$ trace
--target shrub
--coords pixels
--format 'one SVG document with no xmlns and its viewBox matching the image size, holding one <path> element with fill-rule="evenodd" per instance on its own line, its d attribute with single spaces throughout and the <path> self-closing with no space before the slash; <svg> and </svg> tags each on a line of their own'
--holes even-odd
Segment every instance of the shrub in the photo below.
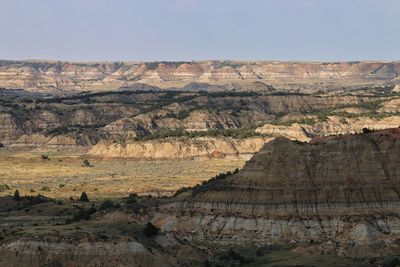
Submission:
<svg viewBox="0 0 400 267">
<path fill-rule="evenodd" d="M 173 196 L 175 197 L 176 196 L 191 189 L 191 187 L 187 187 L 183 186 L 184 187 L 179 188 L 174 194 Z"/>
<path fill-rule="evenodd" d="M 15 201 L 20 201 L 21 199 L 20 195 L 18 190 L 16 190 L 13 197 Z"/>
<path fill-rule="evenodd" d="M 4 192 L 5 191 L 10 190 L 10 188 L 7 184 L 4 184 L 0 185 L 0 192 Z"/>
<path fill-rule="evenodd" d="M 132 204 L 137 202 L 138 195 L 135 193 L 133 193 L 129 195 L 126 202 L 128 204 Z"/>
<path fill-rule="evenodd" d="M 41 191 L 50 192 L 51 191 L 49 187 L 47 186 L 43 186 L 41 189 Z"/>
<path fill-rule="evenodd" d="M 108 199 L 104 201 L 102 202 L 104 203 L 102 203 L 100 208 L 103 209 L 116 208 L 120 206 L 118 204 L 114 204 L 114 202 Z"/>
<path fill-rule="evenodd" d="M 143 231 L 144 235 L 148 237 L 152 237 L 157 235 L 159 231 L 159 229 L 150 222 L 149 221 Z"/>
<path fill-rule="evenodd" d="M 253 260 L 251 259 L 249 259 L 243 256 L 234 250 L 232 249 L 231 248 L 228 252 L 228 257 L 235 261 L 239 261 L 240 263 L 240 265 L 253 262 Z"/>
<path fill-rule="evenodd" d="M 93 214 L 97 211 L 93 206 L 89 209 L 81 209 L 76 213 L 73 216 L 73 217 L 66 220 L 66 224 L 68 224 L 73 222 L 77 222 L 83 220 L 89 220 L 92 214 Z"/>
<path fill-rule="evenodd" d="M 89 202 L 89 199 L 86 193 L 87 192 L 82 192 L 81 196 L 80 197 L 79 201 L 84 202 Z"/>
<path fill-rule="evenodd" d="M 44 160 L 50 160 L 49 156 L 47 155 L 43 155 L 42 153 L 41 158 Z"/>
<path fill-rule="evenodd" d="M 257 248 L 256 251 L 256 256 L 258 257 L 262 257 L 264 254 L 263 250 L 261 248 Z"/>
<path fill-rule="evenodd" d="M 370 133 L 374 132 L 368 128 L 363 128 L 362 130 L 364 134 Z"/>
<path fill-rule="evenodd" d="M 85 159 L 83 162 L 83 165 L 86 167 L 91 167 L 91 165 L 89 161 L 90 160 Z"/>
<path fill-rule="evenodd" d="M 190 111 L 186 110 L 183 110 L 179 111 L 179 112 L 176 117 L 178 119 L 184 119 L 190 115 Z"/>
</svg>

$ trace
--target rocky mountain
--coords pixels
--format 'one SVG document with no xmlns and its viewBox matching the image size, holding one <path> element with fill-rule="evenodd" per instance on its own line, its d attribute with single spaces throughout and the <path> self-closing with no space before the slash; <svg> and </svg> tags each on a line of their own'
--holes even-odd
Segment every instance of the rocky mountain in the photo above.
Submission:
<svg viewBox="0 0 400 267">
<path fill-rule="evenodd" d="M 333 62 L 329 63 L 311 62 L 277 62 L 259 61 L 255 62 L 225 61 L 175 62 L 97 62 L 93 63 L 77 62 L 26 61 L 0 61 L 0 87 L 9 88 L 27 89 L 33 91 L 51 92 L 63 90 L 107 90 L 134 86 L 139 83 L 143 83 L 164 88 L 173 87 L 182 87 L 186 85 L 191 88 L 198 87 L 190 83 L 209 84 L 217 85 L 231 83 L 233 88 L 237 86 L 241 89 L 258 90 L 260 86 L 245 85 L 249 82 L 259 81 L 267 83 L 279 88 L 292 89 L 307 89 L 307 90 L 348 87 L 358 87 L 368 85 L 381 85 L 386 84 L 393 85 L 399 81 L 400 67 L 400 62 Z"/>
<path fill-rule="evenodd" d="M 396 128 L 369 133 L 322 138 L 311 143 L 306 143 L 280 138 L 268 143 L 248 161 L 239 173 L 219 176 L 189 190 L 185 190 L 175 197 L 164 202 L 156 209 L 153 222 L 166 231 L 192 240 L 231 243 L 245 243 L 249 241 L 261 244 L 274 244 L 291 243 L 308 247 L 316 253 L 325 253 L 359 258 L 398 254 L 400 250 L 399 240 L 400 230 L 400 178 L 398 165 L 400 161 L 400 129 Z"/>
</svg>

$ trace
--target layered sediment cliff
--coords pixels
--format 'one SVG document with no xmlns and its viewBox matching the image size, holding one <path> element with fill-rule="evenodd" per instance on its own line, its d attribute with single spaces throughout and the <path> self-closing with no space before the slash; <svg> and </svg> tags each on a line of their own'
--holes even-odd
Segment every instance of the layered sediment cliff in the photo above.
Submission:
<svg viewBox="0 0 400 267">
<path fill-rule="evenodd" d="M 304 142 L 310 141 L 316 137 L 321 137 L 333 135 L 339 135 L 361 133 L 365 127 L 371 130 L 378 130 L 387 129 L 400 126 L 400 116 L 390 116 L 382 118 L 361 117 L 350 117 L 328 116 L 325 121 L 317 122 L 313 124 L 308 124 L 294 123 L 290 125 L 280 125 L 266 124 L 260 127 L 255 130 L 257 133 L 266 134 L 277 137 L 282 136 L 292 140 L 296 140 Z"/>
<path fill-rule="evenodd" d="M 93 90 L 112 89 L 131 86 L 137 83 L 144 83 L 163 87 L 182 86 L 192 82 L 216 84 L 239 83 L 250 81 L 264 81 L 283 88 L 297 88 L 301 87 L 312 88 L 340 87 L 345 84 L 349 86 L 357 86 L 374 83 L 393 84 L 400 75 L 400 63 L 396 62 L 334 62 L 330 63 L 308 62 L 247 62 L 225 61 L 177 62 L 108 62 L 86 63 L 64 62 L 28 61 L 0 61 L 0 87 L 9 88 L 19 88 L 43 91 L 58 89 L 81 90 Z"/>
<path fill-rule="evenodd" d="M 191 158 L 195 159 L 216 158 L 241 158 L 248 159 L 256 152 L 260 150 L 265 143 L 271 140 L 271 138 L 257 137 L 244 139 L 222 138 L 212 138 L 207 137 L 203 138 L 173 138 L 153 140 L 149 141 L 133 142 L 125 144 L 114 144 L 100 143 L 94 146 L 88 153 L 90 156 L 131 158 L 144 159 L 170 159 Z"/>
<path fill-rule="evenodd" d="M 317 249 L 340 255 L 356 257 L 387 255 L 400 252 L 400 172 L 399 168 L 400 156 L 400 129 L 391 129 L 370 133 L 323 138 L 312 143 L 303 143 L 282 138 L 269 142 L 245 164 L 244 168 L 237 174 L 215 179 L 180 194 L 176 197 L 165 202 L 155 212 L 154 222 L 165 230 L 187 238 L 223 242 L 240 242 L 251 241 L 263 244 L 295 242 L 293 243 L 317 243 Z"/>
</svg>

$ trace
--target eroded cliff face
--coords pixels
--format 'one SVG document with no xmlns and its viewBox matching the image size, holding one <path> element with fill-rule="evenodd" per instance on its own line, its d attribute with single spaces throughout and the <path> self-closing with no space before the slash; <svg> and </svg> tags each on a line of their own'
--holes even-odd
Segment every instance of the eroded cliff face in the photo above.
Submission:
<svg viewBox="0 0 400 267">
<path fill-rule="evenodd" d="M 243 169 L 237 174 L 213 180 L 182 193 L 176 197 L 165 202 L 155 212 L 154 222 L 163 229 L 188 238 L 228 242 L 240 242 L 251 241 L 263 244 L 293 242 L 298 243 L 319 243 L 318 247 L 327 249 L 332 253 L 353 257 L 376 256 L 399 252 L 400 228 L 400 172 L 398 166 L 400 159 L 400 129 L 390 129 L 367 134 L 348 135 L 339 137 L 328 137 L 312 143 L 302 143 L 279 138 L 268 143 L 246 163 Z"/>
<path fill-rule="evenodd" d="M 21 61 L 0 61 L 0 87 L 9 88 L 19 88 L 44 91 L 53 89 L 92 90 L 112 89 L 131 86 L 137 83 L 144 83 L 157 86 L 168 87 L 177 85 L 182 86 L 192 82 L 218 84 L 233 82 L 240 83 L 250 81 L 264 81 L 280 87 L 294 88 L 300 86 L 315 88 L 330 86 L 341 87 L 344 83 L 350 86 L 376 83 L 386 84 L 400 75 L 400 62 L 350 62 L 328 63 L 298 62 L 244 62 L 222 61 L 182 62 L 160 62 L 140 63 L 118 62 L 78 63 L 71 62 Z"/>
<path fill-rule="evenodd" d="M 295 123 L 285 126 L 280 125 L 266 124 L 256 129 L 256 132 L 277 137 L 282 136 L 292 140 L 296 140 L 304 142 L 308 142 L 317 137 L 321 137 L 333 135 L 340 135 L 357 133 L 361 133 L 365 127 L 371 130 L 378 130 L 387 129 L 400 126 L 400 116 L 391 116 L 383 118 L 357 117 L 353 117 L 345 118 L 337 116 L 330 116 L 324 121 L 315 123 L 311 125 L 307 124 Z"/>
<path fill-rule="evenodd" d="M 175 138 L 161 139 L 148 141 L 134 142 L 123 144 L 115 144 L 99 143 L 90 150 L 87 155 L 105 157 L 117 157 L 143 159 L 178 159 L 187 158 L 198 159 L 221 158 L 241 158 L 248 159 L 256 152 L 260 150 L 265 143 L 271 140 L 271 138 L 257 137 L 244 139 L 222 138 L 206 138 Z"/>
</svg>

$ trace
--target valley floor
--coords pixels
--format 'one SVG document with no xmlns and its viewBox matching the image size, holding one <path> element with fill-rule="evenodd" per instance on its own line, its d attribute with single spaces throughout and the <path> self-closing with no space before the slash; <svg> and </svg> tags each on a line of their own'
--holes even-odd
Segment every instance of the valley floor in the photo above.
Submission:
<svg viewBox="0 0 400 267">
<path fill-rule="evenodd" d="M 126 196 L 131 193 L 148 194 L 155 196 L 171 195 L 178 189 L 184 186 L 193 186 L 222 172 L 232 171 L 243 166 L 244 161 L 239 159 L 223 159 L 201 160 L 178 159 L 172 160 L 140 160 L 87 158 L 84 150 L 66 151 L 38 151 L 13 147 L 15 148 L 0 149 L 0 195 L 12 195 L 17 188 L 21 195 L 35 195 L 40 194 L 55 198 L 62 198 L 79 197 L 82 191 L 87 192 L 91 199 L 102 199 Z M 85 166 L 84 161 L 88 159 L 90 166 Z"/>
</svg>

